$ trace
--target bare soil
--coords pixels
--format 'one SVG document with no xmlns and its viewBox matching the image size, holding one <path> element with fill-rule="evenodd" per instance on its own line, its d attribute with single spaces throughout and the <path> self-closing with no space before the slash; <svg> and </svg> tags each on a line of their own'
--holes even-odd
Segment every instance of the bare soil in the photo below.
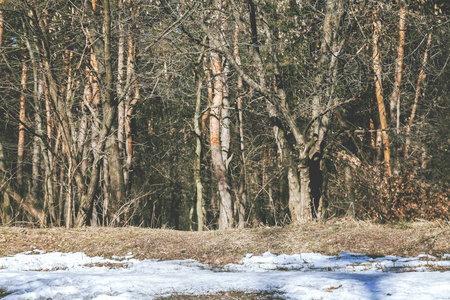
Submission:
<svg viewBox="0 0 450 300">
<path fill-rule="evenodd" d="M 110 257 L 114 255 L 124 256 L 131 252 L 138 259 L 158 259 L 162 260 L 183 259 L 192 259 L 215 265 L 224 265 L 228 263 L 236 263 L 248 253 L 259 255 L 268 251 L 277 254 L 288 254 L 314 252 L 330 255 L 339 254 L 343 251 L 362 253 L 375 257 L 388 255 L 403 256 L 415 256 L 419 254 L 429 254 L 439 257 L 450 252 L 450 224 L 446 222 L 422 222 L 381 225 L 368 222 L 345 220 L 333 220 L 325 223 L 312 222 L 307 224 L 282 227 L 260 228 L 237 230 L 194 232 L 186 232 L 164 229 L 154 229 L 131 227 L 118 228 L 100 227 L 89 227 L 77 229 L 51 228 L 42 229 L 13 227 L 0 227 L 0 257 L 35 249 L 39 249 L 48 252 L 83 252 L 90 256 L 99 256 Z"/>
</svg>

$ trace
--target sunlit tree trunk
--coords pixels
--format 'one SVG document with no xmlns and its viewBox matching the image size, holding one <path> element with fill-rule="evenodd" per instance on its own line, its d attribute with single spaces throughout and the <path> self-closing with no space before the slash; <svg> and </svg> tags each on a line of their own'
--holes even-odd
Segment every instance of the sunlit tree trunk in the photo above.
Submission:
<svg viewBox="0 0 450 300">
<path fill-rule="evenodd" d="M 80 168 L 82 176 L 86 176 L 86 172 L 88 167 L 88 146 L 86 142 L 88 133 L 88 106 L 91 106 L 92 102 L 92 87 L 90 78 L 91 76 L 88 66 L 85 72 L 86 78 L 84 84 L 84 89 L 82 98 L 81 111 L 81 119 L 77 139 L 77 144 L 78 154 L 81 160 L 80 164 L 81 164 Z"/>
<path fill-rule="evenodd" d="M 393 91 L 390 100 L 390 108 L 391 122 L 396 124 L 397 134 L 400 126 L 400 89 L 402 82 L 403 67 L 404 53 L 404 48 L 406 29 L 405 22 L 406 24 L 406 16 L 407 10 L 404 3 L 402 3 L 399 13 L 399 41 L 397 53 L 396 67 L 395 74 L 396 74 Z"/>
<path fill-rule="evenodd" d="M 51 110 L 49 96 L 49 92 L 43 77 L 39 79 L 39 86 L 40 94 L 43 95 L 45 102 L 46 115 L 45 132 L 43 127 L 38 125 L 38 135 L 45 136 L 46 141 L 40 139 L 41 152 L 44 162 L 44 191 L 45 203 L 54 203 L 55 192 L 55 187 L 54 172 L 51 171 L 54 169 L 53 163 L 52 142 L 53 127 L 52 129 Z M 60 212 L 62 212 L 63 208 L 59 206 Z M 36 115 L 40 118 L 40 114 Z M 41 121 L 38 123 L 42 123 L 42 119 Z M 62 195 L 59 197 L 62 198 Z"/>
<path fill-rule="evenodd" d="M 25 41 L 31 61 L 32 68 L 33 74 L 33 105 L 35 114 L 34 119 L 34 125 L 37 132 L 42 132 L 41 115 L 40 117 L 41 110 L 40 103 L 41 101 L 42 89 L 43 88 L 39 89 L 38 67 L 32 46 L 28 38 L 26 38 Z M 33 139 L 32 169 L 32 178 L 31 193 L 33 197 L 37 198 L 39 187 L 40 165 L 40 137 L 34 134 Z"/>
<path fill-rule="evenodd" d="M 223 78 L 224 82 L 223 89 L 223 97 L 221 111 L 221 135 L 220 133 L 221 142 L 222 158 L 224 162 L 226 170 L 228 171 L 229 163 L 232 157 L 230 155 L 231 130 L 230 109 L 230 97 L 229 90 L 227 82 L 228 81 L 227 76 L 228 71 L 229 73 L 229 67 L 226 62 L 223 69 Z"/>
<path fill-rule="evenodd" d="M 211 67 L 213 78 L 214 95 L 212 105 L 210 119 L 210 143 L 212 160 L 214 167 L 217 180 L 220 198 L 219 229 L 224 229 L 231 228 L 233 223 L 232 203 L 229 184 L 228 185 L 227 171 L 222 156 L 220 136 L 220 130 L 221 108 L 223 104 L 223 95 L 224 81 L 221 62 L 220 58 L 217 52 L 211 51 L 210 57 L 211 61 Z"/>
<path fill-rule="evenodd" d="M 141 98 L 140 93 L 140 89 L 137 81 L 134 75 L 134 97 L 127 104 L 125 108 L 126 112 L 125 129 L 126 137 L 126 161 L 125 166 L 126 174 L 125 178 L 126 178 L 125 182 L 129 189 L 131 188 L 131 182 L 132 182 L 131 178 L 132 166 L 134 150 L 134 135 L 132 125 L 133 120 L 134 116 L 134 110 Z"/>
<path fill-rule="evenodd" d="M 102 204 L 103 209 L 102 216 L 102 224 L 105 226 L 109 225 L 108 222 L 108 215 L 110 199 L 109 195 L 110 193 L 110 188 L 109 184 L 110 184 L 108 176 L 109 172 L 108 162 L 108 158 L 106 156 L 103 160 L 103 167 L 102 171 L 103 179 L 103 194 L 104 192 L 103 201 L 103 206 Z"/>
<path fill-rule="evenodd" d="M 26 114 L 26 100 L 27 78 L 27 74 L 28 66 L 24 61 L 22 64 L 21 87 L 22 87 L 19 105 L 20 103 L 19 121 L 20 119 L 19 127 L 18 148 L 17 171 L 17 180 L 19 184 L 22 184 L 23 178 L 23 162 L 24 154 L 25 134 Z"/>
<path fill-rule="evenodd" d="M 140 100 L 140 88 L 137 80 L 136 71 L 136 48 L 135 41 L 132 34 L 136 27 L 137 7 L 133 1 L 127 1 L 131 12 L 131 22 L 129 25 L 128 30 L 127 47 L 128 45 L 126 76 L 127 76 L 126 83 L 130 90 L 126 92 L 124 111 L 125 145 L 125 153 L 126 155 L 124 171 L 124 182 L 129 191 L 131 187 L 131 181 L 133 154 L 133 136 L 132 123 L 134 116 L 134 111 L 135 107 Z"/>
<path fill-rule="evenodd" d="M 118 104 L 118 131 L 117 129 L 119 151 L 123 151 L 124 147 L 124 133 L 125 111 L 125 106 L 123 85 L 124 75 L 124 63 L 125 41 L 125 32 L 122 17 L 124 10 L 123 0 L 118 0 L 118 5 L 119 9 L 118 14 L 118 26 L 119 30 L 118 49 L 118 58 L 117 65 L 118 69 L 117 76 L 117 94 L 120 100 Z"/>
<path fill-rule="evenodd" d="M 239 137 L 241 166 L 239 178 L 239 186 L 236 197 L 238 202 L 237 206 L 238 214 L 238 227 L 242 229 L 245 227 L 245 219 L 246 215 L 245 212 L 247 201 L 247 193 L 246 170 L 246 158 L 245 154 L 244 131 L 243 108 L 243 97 L 244 89 L 242 77 L 238 75 L 237 83 L 237 87 L 236 104 L 238 120 L 239 132 Z M 234 36 L 234 54 L 236 62 L 241 67 L 241 60 L 239 48 L 239 39 L 240 31 L 239 24 L 237 21 L 235 25 Z"/>
<path fill-rule="evenodd" d="M 415 96 L 408 124 L 406 128 L 406 139 L 404 153 L 405 157 L 408 156 L 409 149 L 411 141 L 410 138 L 411 128 L 413 124 L 417 110 L 418 103 L 421 92 L 422 83 L 426 76 L 425 72 L 425 68 L 427 64 L 428 56 L 428 51 L 431 45 L 431 40 L 432 34 L 429 32 L 426 47 L 423 57 L 422 65 L 416 85 L 416 89 Z"/>
<path fill-rule="evenodd" d="M 0 47 L 2 47 L 3 42 L 4 26 L 4 21 L 3 10 L 0 10 Z M 3 4 L 4 2 L 4 0 L 0 0 L 0 4 Z"/>
<path fill-rule="evenodd" d="M 390 146 L 386 111 L 384 103 L 383 95 L 382 82 L 382 72 L 381 55 L 380 50 L 378 44 L 379 39 L 381 35 L 382 24 L 377 15 L 377 11 L 373 11 L 373 26 L 374 26 L 372 39 L 373 55 L 372 54 L 375 85 L 375 89 L 378 109 L 380 122 L 380 128 L 382 132 L 383 151 L 384 157 L 384 165 L 386 174 L 390 177 L 391 173 Z"/>
<path fill-rule="evenodd" d="M 223 80 L 223 95 L 221 111 L 221 131 L 220 135 L 221 141 L 222 156 L 227 172 L 230 170 L 228 169 L 231 158 L 230 150 L 231 134 L 230 103 L 230 96 L 228 84 L 228 75 L 230 70 L 228 61 L 224 61 L 222 66 L 223 68 L 222 76 Z M 221 21 L 221 29 L 222 34 L 226 34 L 228 30 L 228 22 L 224 17 Z M 226 7 L 226 0 L 221 0 L 222 4 L 222 7 Z"/>
<path fill-rule="evenodd" d="M 202 148 L 201 135 L 202 135 L 200 127 L 201 117 L 201 105 L 202 83 L 202 77 L 198 76 L 197 90 L 195 107 L 194 124 L 194 129 L 196 137 L 196 147 L 194 165 L 194 178 L 196 185 L 196 205 L 197 221 L 198 231 L 203 231 L 204 227 L 203 199 L 203 186 L 201 178 L 201 158 Z"/>
</svg>

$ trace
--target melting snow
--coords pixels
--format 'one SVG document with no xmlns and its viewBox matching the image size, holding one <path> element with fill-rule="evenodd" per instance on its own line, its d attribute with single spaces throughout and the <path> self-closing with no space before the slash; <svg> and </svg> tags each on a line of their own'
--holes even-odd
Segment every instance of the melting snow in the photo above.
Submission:
<svg viewBox="0 0 450 300">
<path fill-rule="evenodd" d="M 154 260 L 135 260 L 131 253 L 123 257 L 113 256 L 112 260 L 99 257 L 89 257 L 83 253 L 47 253 L 35 250 L 0 259 L 0 288 L 8 294 L 4 299 L 8 300 L 19 299 L 148 299 L 175 294 L 211 294 L 228 291 L 252 292 L 257 291 L 274 293 L 287 299 L 450 299 L 450 272 L 445 270 L 450 270 L 450 255 L 444 255 L 441 260 L 431 256 L 423 255 L 416 257 L 389 257 L 372 258 L 365 255 L 346 252 L 336 256 L 327 256 L 314 253 L 307 253 L 292 255 L 275 255 L 268 252 L 259 257 L 249 254 L 237 264 L 230 264 L 222 268 L 216 268 L 191 260 L 158 261 Z"/>
</svg>

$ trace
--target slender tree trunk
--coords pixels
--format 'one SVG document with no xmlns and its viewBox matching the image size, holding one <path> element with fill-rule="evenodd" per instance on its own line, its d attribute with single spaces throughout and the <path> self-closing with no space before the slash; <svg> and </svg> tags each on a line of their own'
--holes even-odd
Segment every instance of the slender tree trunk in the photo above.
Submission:
<svg viewBox="0 0 450 300">
<path fill-rule="evenodd" d="M 40 163 L 40 147 L 39 138 L 38 136 L 34 136 L 33 141 L 33 147 L 32 168 L 32 183 L 31 192 L 34 197 L 37 197 L 39 188 Z"/>
<path fill-rule="evenodd" d="M 201 178 L 201 157 L 202 149 L 200 124 L 201 104 L 202 79 L 200 76 L 198 79 L 197 87 L 196 102 L 194 120 L 193 119 L 196 138 L 196 148 L 194 166 L 194 178 L 196 185 L 196 205 L 197 219 L 198 231 L 203 231 L 204 225 L 203 202 L 203 186 Z"/>
<path fill-rule="evenodd" d="M 230 104 L 230 96 L 228 84 L 228 75 L 230 70 L 229 67 L 229 63 L 225 60 L 223 63 L 223 70 L 222 74 L 223 84 L 223 95 L 221 111 L 221 131 L 220 135 L 221 141 L 222 155 L 227 173 L 229 170 L 229 161 L 231 160 L 230 147 L 231 137 L 231 133 Z M 220 30 L 224 35 L 228 30 L 228 22 L 224 17 L 221 21 L 221 26 Z M 227 0 L 221 0 L 221 4 L 222 8 L 227 6 Z"/>
<path fill-rule="evenodd" d="M 40 157 L 41 153 L 40 137 L 36 135 L 33 138 L 33 146 L 32 169 L 32 186 L 31 191 L 33 196 L 37 198 L 39 190 L 40 163 Z M 43 90 L 37 87 L 39 86 L 38 79 L 37 70 L 35 62 L 33 63 L 34 83 L 34 98 L 35 120 L 36 132 L 42 132 L 42 122 L 40 114 L 41 114 L 40 102 L 41 100 L 41 94 L 43 93 L 38 92 Z"/>
<path fill-rule="evenodd" d="M 246 170 L 246 158 L 245 153 L 244 132 L 243 109 L 243 81 L 241 76 L 238 76 L 237 83 L 237 87 L 236 104 L 238 120 L 239 130 L 239 134 L 241 166 L 239 180 L 239 186 L 237 195 L 238 207 L 238 227 L 241 229 L 245 227 L 245 212 L 247 201 L 247 193 Z M 239 40 L 240 30 L 239 25 L 236 21 L 234 33 L 234 54 L 236 62 L 241 67 L 241 60 L 239 48 Z"/>
<path fill-rule="evenodd" d="M 107 216 L 111 215 L 109 214 L 110 206 L 109 208 L 110 200 L 110 196 L 109 198 L 110 190 L 110 184 L 108 175 L 109 173 L 108 162 L 108 158 L 104 158 L 103 161 L 103 194 L 104 192 L 103 203 L 102 222 L 103 226 L 107 226 L 111 224 L 114 224 L 114 220 L 110 220 L 112 219 Z M 112 223 L 108 224 L 108 219 Z"/>
<path fill-rule="evenodd" d="M 353 173 L 351 168 L 347 161 L 346 164 L 344 168 L 344 180 L 346 187 L 347 196 L 349 205 L 348 209 L 347 214 L 350 218 L 354 219 L 356 215 L 355 212 L 355 197 L 354 186 Z"/>
<path fill-rule="evenodd" d="M 0 208 L 0 220 L 2 225 L 9 225 L 9 224 L 11 220 L 12 213 L 12 209 L 10 201 L 10 197 L 8 193 L 2 189 L 0 189 L 0 200 L 2 200 L 2 202 Z M 3 182 L 7 180 L 5 177 L 7 172 L 6 167 L 5 154 L 4 156 L 3 146 L 0 140 L 0 175 L 2 186 Z"/>
<path fill-rule="evenodd" d="M 127 86 L 134 87 L 134 98 L 132 92 L 127 92 L 124 109 L 125 135 L 125 148 L 126 158 L 124 170 L 124 183 L 130 190 L 131 181 L 130 177 L 131 173 L 133 153 L 133 141 L 132 122 L 134 109 L 140 98 L 140 91 L 135 72 L 136 55 L 132 32 L 135 26 L 135 18 L 136 8 L 132 5 L 130 0 L 129 4 L 131 12 L 131 23 L 129 26 L 129 30 L 127 42 L 128 46 L 127 61 L 127 80 L 126 78 Z"/>
<path fill-rule="evenodd" d="M 400 89 L 402 82 L 403 65 L 404 55 L 404 48 L 406 29 L 405 23 L 407 10 L 404 3 L 402 3 L 400 8 L 399 15 L 399 43 L 397 53 L 396 69 L 395 71 L 396 77 L 392 94 L 390 100 L 390 109 L 391 121 L 395 122 L 397 130 L 397 135 L 399 130 L 400 124 Z"/>
<path fill-rule="evenodd" d="M 211 116 L 210 117 L 211 108 L 213 101 L 213 83 L 210 64 L 210 60 L 205 54 L 203 61 L 203 67 L 205 75 L 205 79 L 206 83 L 207 91 L 208 106 L 205 112 L 202 116 L 202 126 L 201 130 L 204 134 L 207 132 L 206 127 L 207 120 L 209 120 Z"/>
<path fill-rule="evenodd" d="M 415 96 L 409 121 L 406 130 L 406 138 L 404 154 L 406 158 L 408 155 L 410 145 L 411 141 L 410 138 L 411 128 L 413 124 L 417 110 L 418 102 L 421 92 L 422 81 L 425 80 L 426 76 L 425 72 L 425 68 L 427 64 L 428 56 L 428 50 L 431 45 L 431 40 L 432 34 L 429 32 L 426 47 L 423 57 L 422 65 L 417 82 Z"/>
<path fill-rule="evenodd" d="M 42 138 L 38 138 L 40 149 L 40 153 L 43 159 L 44 173 L 43 187 L 44 193 L 44 203 L 54 203 L 54 184 L 52 170 L 53 169 L 52 162 L 51 141 L 51 132 L 51 126 L 49 125 L 50 121 L 47 119 L 47 137 L 45 142 Z M 41 77 L 39 80 L 38 86 L 39 94 L 38 100 L 39 102 L 42 94 L 45 100 L 47 115 L 49 108 L 48 90 L 45 84 L 45 80 Z M 37 133 L 39 136 L 44 137 L 45 135 L 43 126 L 43 122 L 39 111 L 36 115 Z M 62 206 L 59 207 L 60 212 L 62 212 Z M 48 114 L 47 118 L 51 118 Z M 37 109 L 40 106 L 36 105 Z"/>
<path fill-rule="evenodd" d="M 86 67 L 86 74 L 87 80 L 85 80 L 84 90 L 83 97 L 83 102 L 81 105 L 81 114 L 82 112 L 79 128 L 77 140 L 77 144 L 78 154 L 80 156 L 81 164 L 80 168 L 81 170 L 81 174 L 85 177 L 88 165 L 88 160 L 87 153 L 88 151 L 86 143 L 88 132 L 88 110 L 87 106 L 90 106 L 92 103 L 92 91 L 89 77 L 90 77 L 89 69 Z"/>
<path fill-rule="evenodd" d="M 18 150 L 17 169 L 17 180 L 20 185 L 23 181 L 23 161 L 24 155 L 25 133 L 26 113 L 26 95 L 25 97 L 27 86 L 27 72 L 28 68 L 26 63 L 23 61 L 22 66 L 21 84 L 22 88 L 20 98 L 20 109 L 19 118 L 20 122 L 19 127 Z"/>
<path fill-rule="evenodd" d="M 126 141 L 126 161 L 125 166 L 126 174 L 126 178 L 125 182 L 129 190 L 131 187 L 131 182 L 132 182 L 131 178 L 133 155 L 134 149 L 133 139 L 134 135 L 132 125 L 133 120 L 134 116 L 134 110 L 137 104 L 141 98 L 140 93 L 140 89 L 136 78 L 134 78 L 134 86 L 135 88 L 134 97 L 126 106 L 126 119 L 125 123 Z"/>
<path fill-rule="evenodd" d="M 121 16 L 124 12 L 123 2 L 122 0 L 118 0 L 118 4 L 119 8 L 118 17 L 119 38 L 118 43 L 118 60 L 117 64 L 118 68 L 117 79 L 117 94 L 120 99 L 122 99 L 118 104 L 118 141 L 119 150 L 122 152 L 124 148 L 124 133 L 125 111 L 125 103 L 123 95 L 124 93 L 123 89 L 124 69 L 124 63 L 125 41 L 125 33 L 123 21 Z"/>
<path fill-rule="evenodd" d="M 0 10 L 0 47 L 2 47 L 3 42 L 4 26 L 4 21 L 3 10 Z M 3 4 L 4 2 L 4 0 L 0 0 L 0 4 Z"/>
<path fill-rule="evenodd" d="M 64 219 L 65 227 L 67 228 L 71 228 L 73 224 L 73 205 L 72 180 L 72 175 L 73 177 L 72 170 L 72 159 L 69 158 L 68 163 L 68 171 L 67 178 L 68 176 L 67 188 L 64 207 L 64 215 L 65 221 Z"/>
<path fill-rule="evenodd" d="M 227 173 L 229 168 L 229 163 L 232 157 L 230 155 L 231 130 L 230 109 L 230 97 L 228 89 L 227 80 L 227 75 L 229 72 L 229 66 L 225 61 L 225 65 L 223 69 L 223 95 L 221 111 L 221 132 L 220 134 L 221 142 L 222 158 L 224 162 Z"/>
<path fill-rule="evenodd" d="M 382 132 L 383 151 L 384 157 L 384 161 L 385 171 L 388 176 L 391 176 L 390 146 L 387 121 L 386 116 L 386 111 L 384 103 L 382 85 L 382 70 L 381 57 L 380 50 L 378 46 L 378 41 L 380 37 L 381 33 L 381 21 L 379 20 L 376 11 L 373 14 L 373 23 L 374 27 L 372 43 L 373 49 L 373 68 L 375 76 L 374 76 L 376 92 L 376 96 L 378 108 L 380 123 L 380 128 Z"/>
</svg>

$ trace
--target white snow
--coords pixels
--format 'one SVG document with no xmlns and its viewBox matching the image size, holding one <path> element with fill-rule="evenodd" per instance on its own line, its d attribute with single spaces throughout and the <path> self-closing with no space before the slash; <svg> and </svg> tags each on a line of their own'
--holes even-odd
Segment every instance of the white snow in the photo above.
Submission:
<svg viewBox="0 0 450 300">
<path fill-rule="evenodd" d="M 176 294 L 213 294 L 218 292 L 233 291 L 251 292 L 255 291 L 270 292 L 287 299 L 450 299 L 450 271 L 440 272 L 435 270 L 450 270 L 450 255 L 444 255 L 440 260 L 432 256 L 422 255 L 415 257 L 390 257 L 372 258 L 365 255 L 346 252 L 336 256 L 327 256 L 314 253 L 306 253 L 294 255 L 275 255 L 268 252 L 260 256 L 248 255 L 237 264 L 230 264 L 222 268 L 212 267 L 193 260 L 181 260 L 165 261 L 133 259 L 132 252 L 123 257 L 114 256 L 112 260 L 99 257 L 89 257 L 83 253 L 47 253 L 35 250 L 0 259 L 0 288 L 7 292 L 6 300 L 23 299 L 149 299 Z"/>
</svg>

